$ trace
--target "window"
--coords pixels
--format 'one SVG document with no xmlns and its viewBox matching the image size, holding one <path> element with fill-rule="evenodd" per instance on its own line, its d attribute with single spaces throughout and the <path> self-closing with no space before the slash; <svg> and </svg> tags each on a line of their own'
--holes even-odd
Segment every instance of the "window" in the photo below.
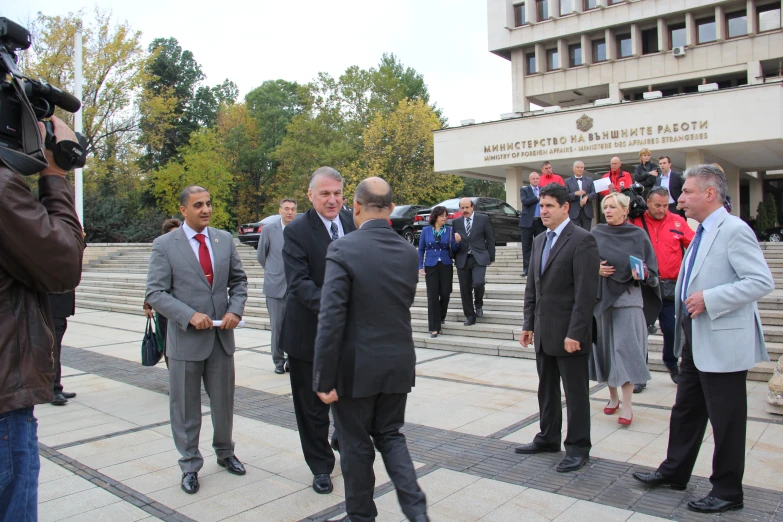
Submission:
<svg viewBox="0 0 783 522">
<path fill-rule="evenodd" d="M 500 200 L 488 199 L 482 199 L 477 203 L 477 208 L 483 212 L 488 213 L 495 214 L 499 214 L 503 212 Z"/>
<path fill-rule="evenodd" d="M 583 65 L 584 62 L 582 52 L 581 44 L 569 45 L 569 66 L 574 67 Z"/>
<path fill-rule="evenodd" d="M 617 58 L 626 58 L 632 56 L 633 51 L 632 48 L 632 42 L 631 35 L 625 35 L 616 37 L 617 45 Z"/>
<path fill-rule="evenodd" d="M 780 3 L 771 4 L 757 7 L 758 19 L 758 30 L 761 32 L 777 29 L 781 27 L 781 12 Z"/>
<path fill-rule="evenodd" d="M 716 41 L 717 37 L 716 30 L 716 22 L 714 17 L 698 20 L 696 21 L 697 31 L 697 42 L 700 44 L 712 42 Z"/>
<path fill-rule="evenodd" d="M 528 53 L 525 55 L 527 70 L 527 74 L 534 74 L 537 72 L 536 67 L 536 58 L 535 53 Z"/>
<path fill-rule="evenodd" d="M 727 31 L 726 31 L 728 38 L 733 38 L 747 35 L 747 16 L 746 11 L 741 11 L 739 12 L 731 13 L 726 15 L 726 21 Z"/>
<path fill-rule="evenodd" d="M 524 2 L 520 4 L 513 5 L 514 11 L 515 27 L 519 27 L 523 25 L 527 24 L 526 15 L 526 7 Z"/>
<path fill-rule="evenodd" d="M 604 39 L 600 40 L 596 40 L 592 42 L 593 46 L 593 62 L 595 63 L 602 62 L 607 60 L 607 54 L 606 43 Z"/>
<path fill-rule="evenodd" d="M 658 39 L 658 32 L 657 28 L 654 28 L 642 31 L 642 54 L 645 55 L 659 52 Z"/>
<path fill-rule="evenodd" d="M 512 207 L 506 203 L 504 203 L 506 202 L 502 203 L 502 209 L 504 213 L 508 216 L 510 216 L 517 217 L 518 215 L 517 211 Z"/>
<path fill-rule="evenodd" d="M 574 3 L 573 5 L 574 0 L 560 0 L 560 15 L 563 16 L 570 14 L 574 11 Z"/>
<path fill-rule="evenodd" d="M 551 71 L 559 69 L 559 56 L 558 51 L 555 47 L 555 49 L 550 49 L 546 51 L 547 66 L 547 70 Z"/>
<path fill-rule="evenodd" d="M 536 0 L 537 21 L 541 22 L 549 19 L 549 11 L 548 0 Z"/>
<path fill-rule="evenodd" d="M 623 2 L 625 0 L 608 0 L 608 5 L 615 5 Z"/>
<path fill-rule="evenodd" d="M 686 31 L 685 24 L 675 24 L 669 26 L 670 46 L 671 49 L 678 47 L 684 47 L 686 44 Z"/>
<path fill-rule="evenodd" d="M 597 0 L 583 0 L 583 10 L 585 11 L 589 10 L 594 9 L 597 7 Z"/>
</svg>

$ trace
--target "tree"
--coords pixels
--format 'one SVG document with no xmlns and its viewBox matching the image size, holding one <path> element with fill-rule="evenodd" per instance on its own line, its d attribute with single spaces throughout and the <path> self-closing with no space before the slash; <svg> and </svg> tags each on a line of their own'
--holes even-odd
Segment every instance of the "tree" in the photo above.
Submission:
<svg viewBox="0 0 783 522">
<path fill-rule="evenodd" d="M 504 184 L 500 182 L 471 178 L 464 178 L 464 187 L 457 195 L 457 197 L 471 197 L 475 196 L 488 197 L 500 199 L 505 199 L 506 196 Z"/>
<path fill-rule="evenodd" d="M 422 99 L 416 100 L 403 99 L 399 103 L 396 110 L 389 114 L 377 113 L 363 136 L 364 148 L 358 161 L 346 169 L 346 192 L 351 193 L 361 180 L 370 176 L 380 176 L 390 183 L 394 193 L 394 199 L 397 204 L 433 204 L 454 196 L 464 185 L 461 177 L 438 174 L 433 171 L 434 158 L 433 131 L 441 127 L 441 123 L 436 113 Z"/>
</svg>

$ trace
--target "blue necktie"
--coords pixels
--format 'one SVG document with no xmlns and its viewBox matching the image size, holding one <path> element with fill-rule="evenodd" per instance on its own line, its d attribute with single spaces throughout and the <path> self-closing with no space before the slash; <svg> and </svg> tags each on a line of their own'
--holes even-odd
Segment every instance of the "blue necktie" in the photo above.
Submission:
<svg viewBox="0 0 783 522">
<path fill-rule="evenodd" d="M 557 234 L 553 231 L 548 231 L 546 235 L 547 235 L 547 239 L 545 243 L 542 255 L 541 269 L 542 276 L 546 268 L 547 263 L 551 250 L 554 239 Z"/>
<path fill-rule="evenodd" d="M 331 235 L 332 241 L 336 241 L 339 237 L 338 230 L 338 228 L 335 222 L 331 222 Z"/>
<path fill-rule="evenodd" d="M 540 217 L 540 207 L 539 203 L 536 203 L 535 211 L 534 213 L 534 217 Z M 538 188 L 539 187 L 533 187 L 533 191 L 536 197 L 539 197 Z"/>
<path fill-rule="evenodd" d="M 683 291 L 681 296 L 683 303 L 688 296 L 687 292 L 692 271 L 697 254 L 704 227 L 700 224 L 697 229 L 692 245 L 691 253 L 689 258 L 684 281 L 683 282 Z"/>
</svg>

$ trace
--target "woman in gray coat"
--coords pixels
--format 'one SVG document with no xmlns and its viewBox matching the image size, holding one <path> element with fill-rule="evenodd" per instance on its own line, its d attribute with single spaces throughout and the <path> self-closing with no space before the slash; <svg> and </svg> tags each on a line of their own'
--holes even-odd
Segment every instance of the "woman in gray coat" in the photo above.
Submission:
<svg viewBox="0 0 783 522">
<path fill-rule="evenodd" d="M 661 305 L 657 259 L 649 239 L 643 229 L 627 223 L 628 209 L 630 201 L 628 196 L 616 192 L 604 197 L 602 207 L 607 223 L 596 226 L 592 232 L 597 241 L 601 260 L 598 302 L 594 310 L 597 340 L 589 363 L 590 379 L 608 384 L 610 398 L 603 412 L 609 416 L 621 409 L 618 423 L 626 426 L 631 424 L 633 418 L 632 401 L 634 383 L 647 381 L 651 379 L 647 364 L 647 324 L 653 324 L 659 313 Z M 631 267 L 630 255 L 640 259 L 645 263 L 645 273 L 640 274 Z M 622 402 L 618 394 L 618 388 L 622 389 Z"/>
</svg>

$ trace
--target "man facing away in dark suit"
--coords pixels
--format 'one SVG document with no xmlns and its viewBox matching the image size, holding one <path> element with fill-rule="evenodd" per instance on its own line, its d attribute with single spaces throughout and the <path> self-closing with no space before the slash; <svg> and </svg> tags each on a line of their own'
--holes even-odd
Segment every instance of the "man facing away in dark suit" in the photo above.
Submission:
<svg viewBox="0 0 783 522">
<path fill-rule="evenodd" d="M 573 165 L 574 176 L 569 178 L 565 181 L 565 185 L 569 192 L 570 206 L 569 217 L 574 224 L 590 232 L 594 215 L 593 202 L 598 196 L 594 188 L 592 177 L 584 176 L 584 162 L 576 160 Z"/>
<path fill-rule="evenodd" d="M 60 360 L 62 349 L 62 341 L 67 328 L 67 318 L 73 316 L 75 312 L 75 290 L 57 294 L 49 294 L 49 299 L 55 331 L 57 348 L 56 371 L 55 381 L 53 386 L 54 390 L 54 399 L 51 404 L 59 406 L 67 404 L 68 400 L 76 397 L 76 392 L 65 392 L 62 385 L 61 376 L 61 365 Z"/>
<path fill-rule="evenodd" d="M 556 184 L 550 184 L 540 190 L 541 215 L 548 232 L 539 236 L 534 243 L 532 262 L 525 289 L 524 322 L 520 343 L 524 348 L 534 342 L 539 380 L 538 396 L 540 411 L 540 430 L 533 442 L 516 447 L 516 453 L 529 454 L 545 452 L 559 452 L 562 434 L 561 379 L 567 402 L 568 428 L 565 443 L 566 455 L 557 466 L 558 473 L 578 470 L 587 462 L 591 448 L 588 362 L 592 341 L 592 311 L 597 300 L 600 261 L 597 243 L 592 235 L 569 220 L 569 194 L 567 189 Z"/>
<path fill-rule="evenodd" d="M 314 207 L 284 228 L 283 259 L 288 290 L 288 294 L 280 341 L 284 352 L 288 354 L 291 388 L 300 439 L 305 460 L 314 476 L 313 489 L 320 494 L 332 493 L 333 487 L 330 475 L 335 465 L 335 457 L 329 443 L 329 406 L 320 401 L 312 389 L 314 347 L 321 304 L 327 249 L 332 243 L 355 229 L 351 213 L 341 211 L 344 178 L 332 167 L 321 167 L 312 174 L 307 195 Z M 336 432 L 331 445 L 336 449 Z"/>
<path fill-rule="evenodd" d="M 410 308 L 416 294 L 418 257 L 415 250 L 389 226 L 388 218 L 393 208 L 391 187 L 380 177 L 364 179 L 356 188 L 354 198 L 354 220 L 359 229 L 356 233 L 330 246 L 327 254 L 323 298 L 315 347 L 313 389 L 324 403 L 331 404 L 340 437 L 341 465 L 345 482 L 346 516 L 343 522 L 374 522 L 378 514 L 373 499 L 375 480 L 373 469 L 376 448 L 380 452 L 389 475 L 395 486 L 402 511 L 413 522 L 427 522 L 426 499 L 416 480 L 416 475 L 404 436 L 399 430 L 403 427 L 407 396 L 414 384 L 416 358 L 412 336 Z"/>
<path fill-rule="evenodd" d="M 190 495 L 199 490 L 198 472 L 204 464 L 198 445 L 202 419 L 201 398 L 202 380 L 209 399 L 213 429 L 213 446 L 218 464 L 234 475 L 245 475 L 245 468 L 235 455 L 232 437 L 235 384 L 234 354 L 235 350 L 234 329 L 241 319 L 247 297 L 247 279 L 231 233 L 208 226 L 212 215 L 212 202 L 209 192 L 201 186 L 189 186 L 180 195 L 180 210 L 186 220 L 181 227 L 156 239 L 153 244 L 147 277 L 145 302 L 168 319 L 166 350 L 169 360 L 169 390 L 171 425 L 174 442 L 181 455 L 179 462 L 183 474 L 180 488 Z M 212 328 L 215 320 L 222 321 L 217 328 Z"/>
<path fill-rule="evenodd" d="M 685 217 L 685 210 L 678 210 L 678 201 L 682 193 L 684 181 L 682 174 L 675 172 L 672 168 L 671 161 L 668 156 L 663 156 L 659 158 L 660 175 L 655 171 L 656 179 L 652 187 L 663 187 L 667 189 L 670 195 L 669 204 L 669 211 L 680 216 Z"/>
<path fill-rule="evenodd" d="M 466 319 L 463 325 L 468 326 L 476 324 L 476 317 L 483 317 L 483 298 L 485 291 L 486 269 L 495 259 L 495 245 L 494 232 L 489 217 L 484 214 L 478 214 L 474 212 L 474 204 L 472 198 L 461 198 L 460 203 L 461 217 L 453 221 L 452 225 L 455 233 L 459 233 L 462 238 L 462 247 L 456 255 L 456 263 L 463 309 Z M 475 294 L 475 310 L 474 307 L 474 292 Z"/>
<path fill-rule="evenodd" d="M 527 276 L 530 263 L 530 257 L 534 238 L 546 229 L 541 221 L 538 192 L 539 192 L 540 176 L 537 172 L 532 172 L 529 176 L 529 185 L 520 189 L 520 198 L 522 206 L 520 217 L 521 238 L 523 254 L 523 277 Z"/>
</svg>

